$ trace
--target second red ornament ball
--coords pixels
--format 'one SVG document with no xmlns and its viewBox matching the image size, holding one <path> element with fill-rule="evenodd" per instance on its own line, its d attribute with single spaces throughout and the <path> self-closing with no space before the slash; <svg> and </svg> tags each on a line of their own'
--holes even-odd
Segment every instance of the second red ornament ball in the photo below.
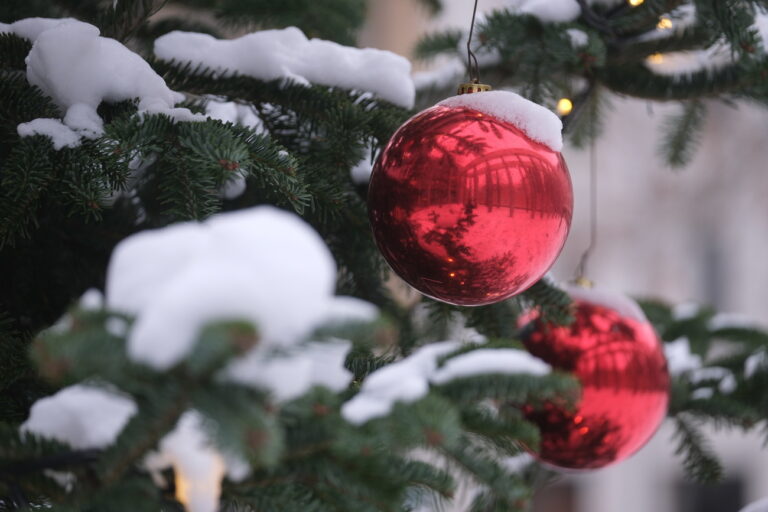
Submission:
<svg viewBox="0 0 768 512">
<path fill-rule="evenodd" d="M 560 120 L 550 111 L 511 92 L 495 91 L 461 95 L 450 98 L 416 115 L 399 128 L 384 149 L 373 170 L 368 195 L 370 221 L 377 245 L 394 271 L 409 284 L 424 294 L 451 304 L 474 306 L 498 302 L 527 289 L 545 274 L 560 253 L 570 228 L 573 204 L 571 181 L 560 151 L 562 144 Z"/>
<path fill-rule="evenodd" d="M 580 380 L 581 396 L 573 410 L 551 402 L 535 407 L 527 406 L 522 408 L 528 419 L 539 426 L 541 433 L 540 449 L 536 454 L 541 461 L 562 469 L 598 469 L 626 459 L 646 444 L 658 428 L 666 415 L 670 381 L 662 346 L 654 330 L 637 304 L 627 297 L 602 291 L 571 288 L 567 290 L 574 300 L 574 322 L 566 327 L 541 322 L 536 311 L 521 318 L 521 338 L 530 353 L 549 363 L 555 370 L 572 373 Z"/>
</svg>

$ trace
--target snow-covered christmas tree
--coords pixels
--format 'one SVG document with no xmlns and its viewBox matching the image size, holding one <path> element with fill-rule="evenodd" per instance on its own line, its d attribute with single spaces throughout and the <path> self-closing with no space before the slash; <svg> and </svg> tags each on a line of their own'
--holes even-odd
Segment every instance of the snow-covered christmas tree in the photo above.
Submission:
<svg viewBox="0 0 768 512">
<path fill-rule="evenodd" d="M 24 0 L 4 0 L 0 14 L 0 510 L 125 511 L 424 511 L 450 509 L 459 488 L 468 490 L 471 511 L 525 511 L 560 470 L 601 468 L 624 460 L 643 446 L 665 416 L 675 426 L 681 463 L 694 481 L 716 481 L 724 473 L 700 428 L 704 424 L 764 433 L 768 414 L 768 331 L 703 307 L 680 307 L 656 300 L 639 301 L 542 277 L 558 254 L 571 222 L 573 192 L 559 153 L 564 143 L 583 148 L 600 140 L 605 99 L 615 94 L 681 105 L 659 137 L 668 163 L 682 167 L 693 157 L 710 100 L 768 103 L 768 3 L 764 0 L 515 0 L 470 24 L 473 6 L 467 3 L 467 30 L 434 32 L 418 42 L 416 56 L 442 64 L 414 75 L 409 60 L 388 51 L 353 46 L 371 0 Z M 437 177 L 411 174 L 411 162 L 438 170 Z M 407 292 L 386 262 L 425 295 Z M 421 0 L 421 8 L 439 13 L 440 0 Z M 485 92 L 478 75 L 497 91 Z M 466 94 L 453 97 L 460 81 Z M 758 502 L 748 512 L 767 510 Z"/>
</svg>

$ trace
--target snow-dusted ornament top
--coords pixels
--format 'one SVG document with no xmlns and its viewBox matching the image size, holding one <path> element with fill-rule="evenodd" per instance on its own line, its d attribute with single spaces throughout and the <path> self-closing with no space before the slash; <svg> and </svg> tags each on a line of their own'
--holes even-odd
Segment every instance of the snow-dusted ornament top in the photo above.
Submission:
<svg viewBox="0 0 768 512">
<path fill-rule="evenodd" d="M 473 94 L 463 94 L 445 99 L 437 104 L 444 106 L 469 108 L 498 118 L 514 125 L 532 139 L 547 146 L 554 151 L 560 152 L 563 146 L 562 131 L 562 122 L 553 112 L 538 104 L 528 100 L 517 94 L 509 91 L 489 91 Z"/>
<path fill-rule="evenodd" d="M 162 59 L 202 65 L 215 71 L 221 76 L 228 76 L 236 73 L 264 80 L 290 79 L 303 84 L 313 83 L 346 89 L 372 92 L 385 100 L 406 108 L 414 107 L 415 89 L 410 75 L 411 66 L 408 60 L 391 52 L 371 48 L 359 49 L 319 39 L 308 39 L 301 30 L 293 26 L 279 30 L 266 30 L 253 33 L 231 40 L 220 40 L 206 34 L 176 31 L 162 36 L 155 41 L 154 53 Z"/>
</svg>

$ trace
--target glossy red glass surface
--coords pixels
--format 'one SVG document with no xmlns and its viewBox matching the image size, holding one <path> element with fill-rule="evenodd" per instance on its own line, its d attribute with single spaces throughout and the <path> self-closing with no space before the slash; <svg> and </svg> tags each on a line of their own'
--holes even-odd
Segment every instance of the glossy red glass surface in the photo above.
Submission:
<svg viewBox="0 0 768 512">
<path fill-rule="evenodd" d="M 396 273 L 417 290 L 438 300 L 459 305 L 482 305 L 500 301 L 525 290 L 545 274 L 561 251 L 570 227 L 573 199 L 570 179 L 566 165 L 560 154 L 530 139 L 512 124 L 471 109 L 435 106 L 413 117 L 394 134 L 374 167 L 368 194 L 369 215 L 374 236 L 381 252 Z"/>
<path fill-rule="evenodd" d="M 652 436 L 666 415 L 669 397 L 669 376 L 661 345 L 653 328 L 648 322 L 623 315 L 605 306 L 580 300 L 575 300 L 575 322 L 568 327 L 547 325 L 535 320 L 536 312 L 529 316 L 522 337 L 526 347 L 531 353 L 552 365 L 554 369 L 573 373 L 579 378 L 582 388 L 581 397 L 574 411 L 568 410 L 551 403 L 535 410 L 529 406 L 524 407 L 525 416 L 540 427 L 542 438 L 538 459 L 557 467 L 568 469 L 590 469 L 601 468 L 625 459 L 641 448 Z"/>
</svg>

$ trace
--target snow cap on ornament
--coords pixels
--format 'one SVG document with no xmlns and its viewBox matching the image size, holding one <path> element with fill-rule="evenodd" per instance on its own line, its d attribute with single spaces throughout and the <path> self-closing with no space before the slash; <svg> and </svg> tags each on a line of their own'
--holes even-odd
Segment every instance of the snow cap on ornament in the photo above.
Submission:
<svg viewBox="0 0 768 512">
<path fill-rule="evenodd" d="M 542 322 L 538 311 L 533 310 L 520 318 L 521 338 L 531 354 L 544 360 L 556 370 L 573 374 L 581 383 L 581 394 L 573 409 L 554 403 L 522 407 L 527 419 L 538 425 L 541 432 L 541 443 L 536 455 L 540 461 L 560 469 L 578 470 L 602 468 L 626 459 L 645 445 L 657 430 L 666 415 L 669 398 L 669 375 L 661 344 L 653 328 L 637 304 L 626 296 L 599 289 L 570 286 L 565 288 L 573 300 L 573 323 L 565 326 Z"/>
<path fill-rule="evenodd" d="M 459 95 L 445 100 L 413 117 L 397 130 L 381 153 L 373 169 L 368 194 L 369 217 L 375 241 L 387 262 L 400 277 L 423 294 L 444 302 L 466 306 L 476 306 L 498 302 L 526 290 L 546 273 L 560 253 L 570 228 L 573 204 L 572 187 L 567 167 L 559 151 L 562 147 L 561 122 L 554 113 L 509 91 L 490 91 L 490 87 L 473 81 L 460 86 Z"/>
</svg>

